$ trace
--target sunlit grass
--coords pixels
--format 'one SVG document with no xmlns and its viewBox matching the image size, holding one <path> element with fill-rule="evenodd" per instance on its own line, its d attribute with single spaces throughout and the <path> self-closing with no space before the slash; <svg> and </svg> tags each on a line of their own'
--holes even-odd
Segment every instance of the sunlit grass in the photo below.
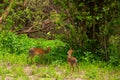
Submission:
<svg viewBox="0 0 120 80">
<path fill-rule="evenodd" d="M 79 63 L 79 67 L 80 71 L 79 74 L 76 68 L 74 72 L 71 72 L 71 70 L 67 62 L 62 62 L 58 60 L 59 61 L 54 61 L 53 63 L 49 64 L 38 64 L 40 65 L 32 64 L 27 64 L 26 57 L 28 56 L 25 54 L 18 55 L 12 54 L 6 54 L 8 53 L 4 54 L 5 55 L 0 54 L 0 78 L 4 79 L 3 80 L 7 78 L 11 78 L 17 80 L 30 80 L 34 78 L 34 79 L 41 80 L 54 80 L 56 79 L 61 80 L 66 79 L 71 79 L 76 80 L 74 79 L 91 80 L 120 80 L 120 71 L 118 67 L 108 66 L 102 66 L 101 67 L 102 63 L 90 64 L 84 62 Z"/>
</svg>

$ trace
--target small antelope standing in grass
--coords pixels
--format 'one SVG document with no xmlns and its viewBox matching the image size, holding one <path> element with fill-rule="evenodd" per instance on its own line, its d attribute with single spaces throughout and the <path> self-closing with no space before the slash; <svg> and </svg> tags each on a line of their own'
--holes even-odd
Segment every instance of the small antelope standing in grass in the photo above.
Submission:
<svg viewBox="0 0 120 80">
<path fill-rule="evenodd" d="M 32 61 L 33 61 L 33 57 L 37 55 L 40 57 L 41 57 L 45 56 L 43 55 L 49 53 L 51 49 L 50 48 L 49 46 L 46 50 L 45 50 L 41 48 L 33 48 L 29 49 L 29 54 L 27 58 L 27 62 L 28 64 L 28 59 L 30 56 L 31 60 Z"/>
<path fill-rule="evenodd" d="M 69 65 L 70 65 L 74 72 L 74 67 L 76 66 L 78 70 L 79 73 L 79 68 L 77 63 L 77 59 L 76 58 L 72 56 L 72 54 L 74 50 L 73 49 L 69 49 L 71 50 L 68 50 L 67 55 L 68 53 L 67 61 Z"/>
</svg>

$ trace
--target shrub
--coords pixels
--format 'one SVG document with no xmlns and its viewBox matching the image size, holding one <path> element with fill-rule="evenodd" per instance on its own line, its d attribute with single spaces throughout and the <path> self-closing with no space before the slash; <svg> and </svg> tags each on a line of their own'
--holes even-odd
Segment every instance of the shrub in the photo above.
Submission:
<svg viewBox="0 0 120 80">
<path fill-rule="evenodd" d="M 120 41 L 120 37 L 117 35 L 113 35 L 115 36 L 111 36 L 109 40 L 110 44 L 108 48 L 109 56 L 109 62 L 112 64 L 118 66 L 116 65 L 120 65 L 120 45 L 119 47 Z"/>
<path fill-rule="evenodd" d="M 20 35 L 16 35 L 15 33 L 9 32 L 4 32 L 4 31 L 0 33 L 0 40 L 1 44 L 0 45 L 0 49 L 1 53 L 5 53 L 18 54 L 28 53 L 29 48 L 34 47 L 36 47 L 46 49 L 47 47 L 51 47 L 51 52 L 44 57 L 44 60 L 41 60 L 45 63 L 53 63 L 53 64 L 57 62 L 61 62 L 66 61 L 68 46 L 67 48 L 66 44 L 59 40 L 48 40 L 40 38 L 38 39 L 34 39 L 27 37 L 28 36 L 24 34 Z M 37 63 L 41 63 L 42 62 L 38 59 L 40 58 L 35 57 L 35 59 L 34 59 Z"/>
<path fill-rule="evenodd" d="M 35 46 L 37 42 L 34 40 L 27 37 L 27 35 L 23 34 L 19 36 L 14 33 L 10 32 L 1 32 L 0 37 L 0 43 L 1 41 L 0 49 L 4 52 L 12 53 L 19 54 L 26 52 L 24 53 L 26 53 L 30 47 L 34 46 L 34 44 Z"/>
</svg>

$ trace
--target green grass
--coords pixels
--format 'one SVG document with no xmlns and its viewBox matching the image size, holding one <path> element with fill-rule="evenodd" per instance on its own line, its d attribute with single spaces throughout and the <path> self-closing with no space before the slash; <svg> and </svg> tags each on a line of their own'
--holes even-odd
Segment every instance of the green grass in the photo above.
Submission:
<svg viewBox="0 0 120 80">
<path fill-rule="evenodd" d="M 26 61 L 26 59 L 27 55 L 25 54 L 18 55 L 12 54 L 6 54 L 8 53 L 4 54 L 5 55 L 0 54 L 0 80 L 10 79 L 13 80 L 33 80 L 31 79 L 38 80 L 56 80 L 54 79 L 61 80 L 69 80 L 67 79 L 76 80 L 94 80 L 120 80 L 120 69 L 118 67 L 108 66 L 102 66 L 103 63 L 90 64 L 86 63 L 79 63 L 79 67 L 80 71 L 79 74 L 76 69 L 71 75 L 71 71 L 67 63 L 68 62 L 59 63 L 59 61 L 54 62 L 50 64 L 39 64 L 39 66 L 38 66 L 34 64 L 28 65 Z"/>
</svg>

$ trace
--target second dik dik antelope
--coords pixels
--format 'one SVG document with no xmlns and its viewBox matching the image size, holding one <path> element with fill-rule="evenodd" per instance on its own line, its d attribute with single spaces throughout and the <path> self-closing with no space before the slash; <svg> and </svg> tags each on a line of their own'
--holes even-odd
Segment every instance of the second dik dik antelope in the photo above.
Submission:
<svg viewBox="0 0 120 80">
<path fill-rule="evenodd" d="M 67 61 L 68 63 L 72 68 L 74 72 L 74 67 L 76 66 L 78 70 L 79 73 L 79 68 L 77 63 L 77 59 L 76 58 L 72 56 L 72 54 L 74 50 L 73 49 L 69 49 L 71 50 L 68 50 L 67 55 L 68 53 Z"/>
<path fill-rule="evenodd" d="M 27 58 L 27 62 L 28 64 L 28 59 L 30 56 L 32 62 L 33 57 L 37 55 L 40 57 L 41 57 L 45 56 L 43 55 L 50 52 L 50 47 L 49 47 L 45 50 L 41 48 L 33 48 L 29 49 L 29 53 Z"/>
</svg>

